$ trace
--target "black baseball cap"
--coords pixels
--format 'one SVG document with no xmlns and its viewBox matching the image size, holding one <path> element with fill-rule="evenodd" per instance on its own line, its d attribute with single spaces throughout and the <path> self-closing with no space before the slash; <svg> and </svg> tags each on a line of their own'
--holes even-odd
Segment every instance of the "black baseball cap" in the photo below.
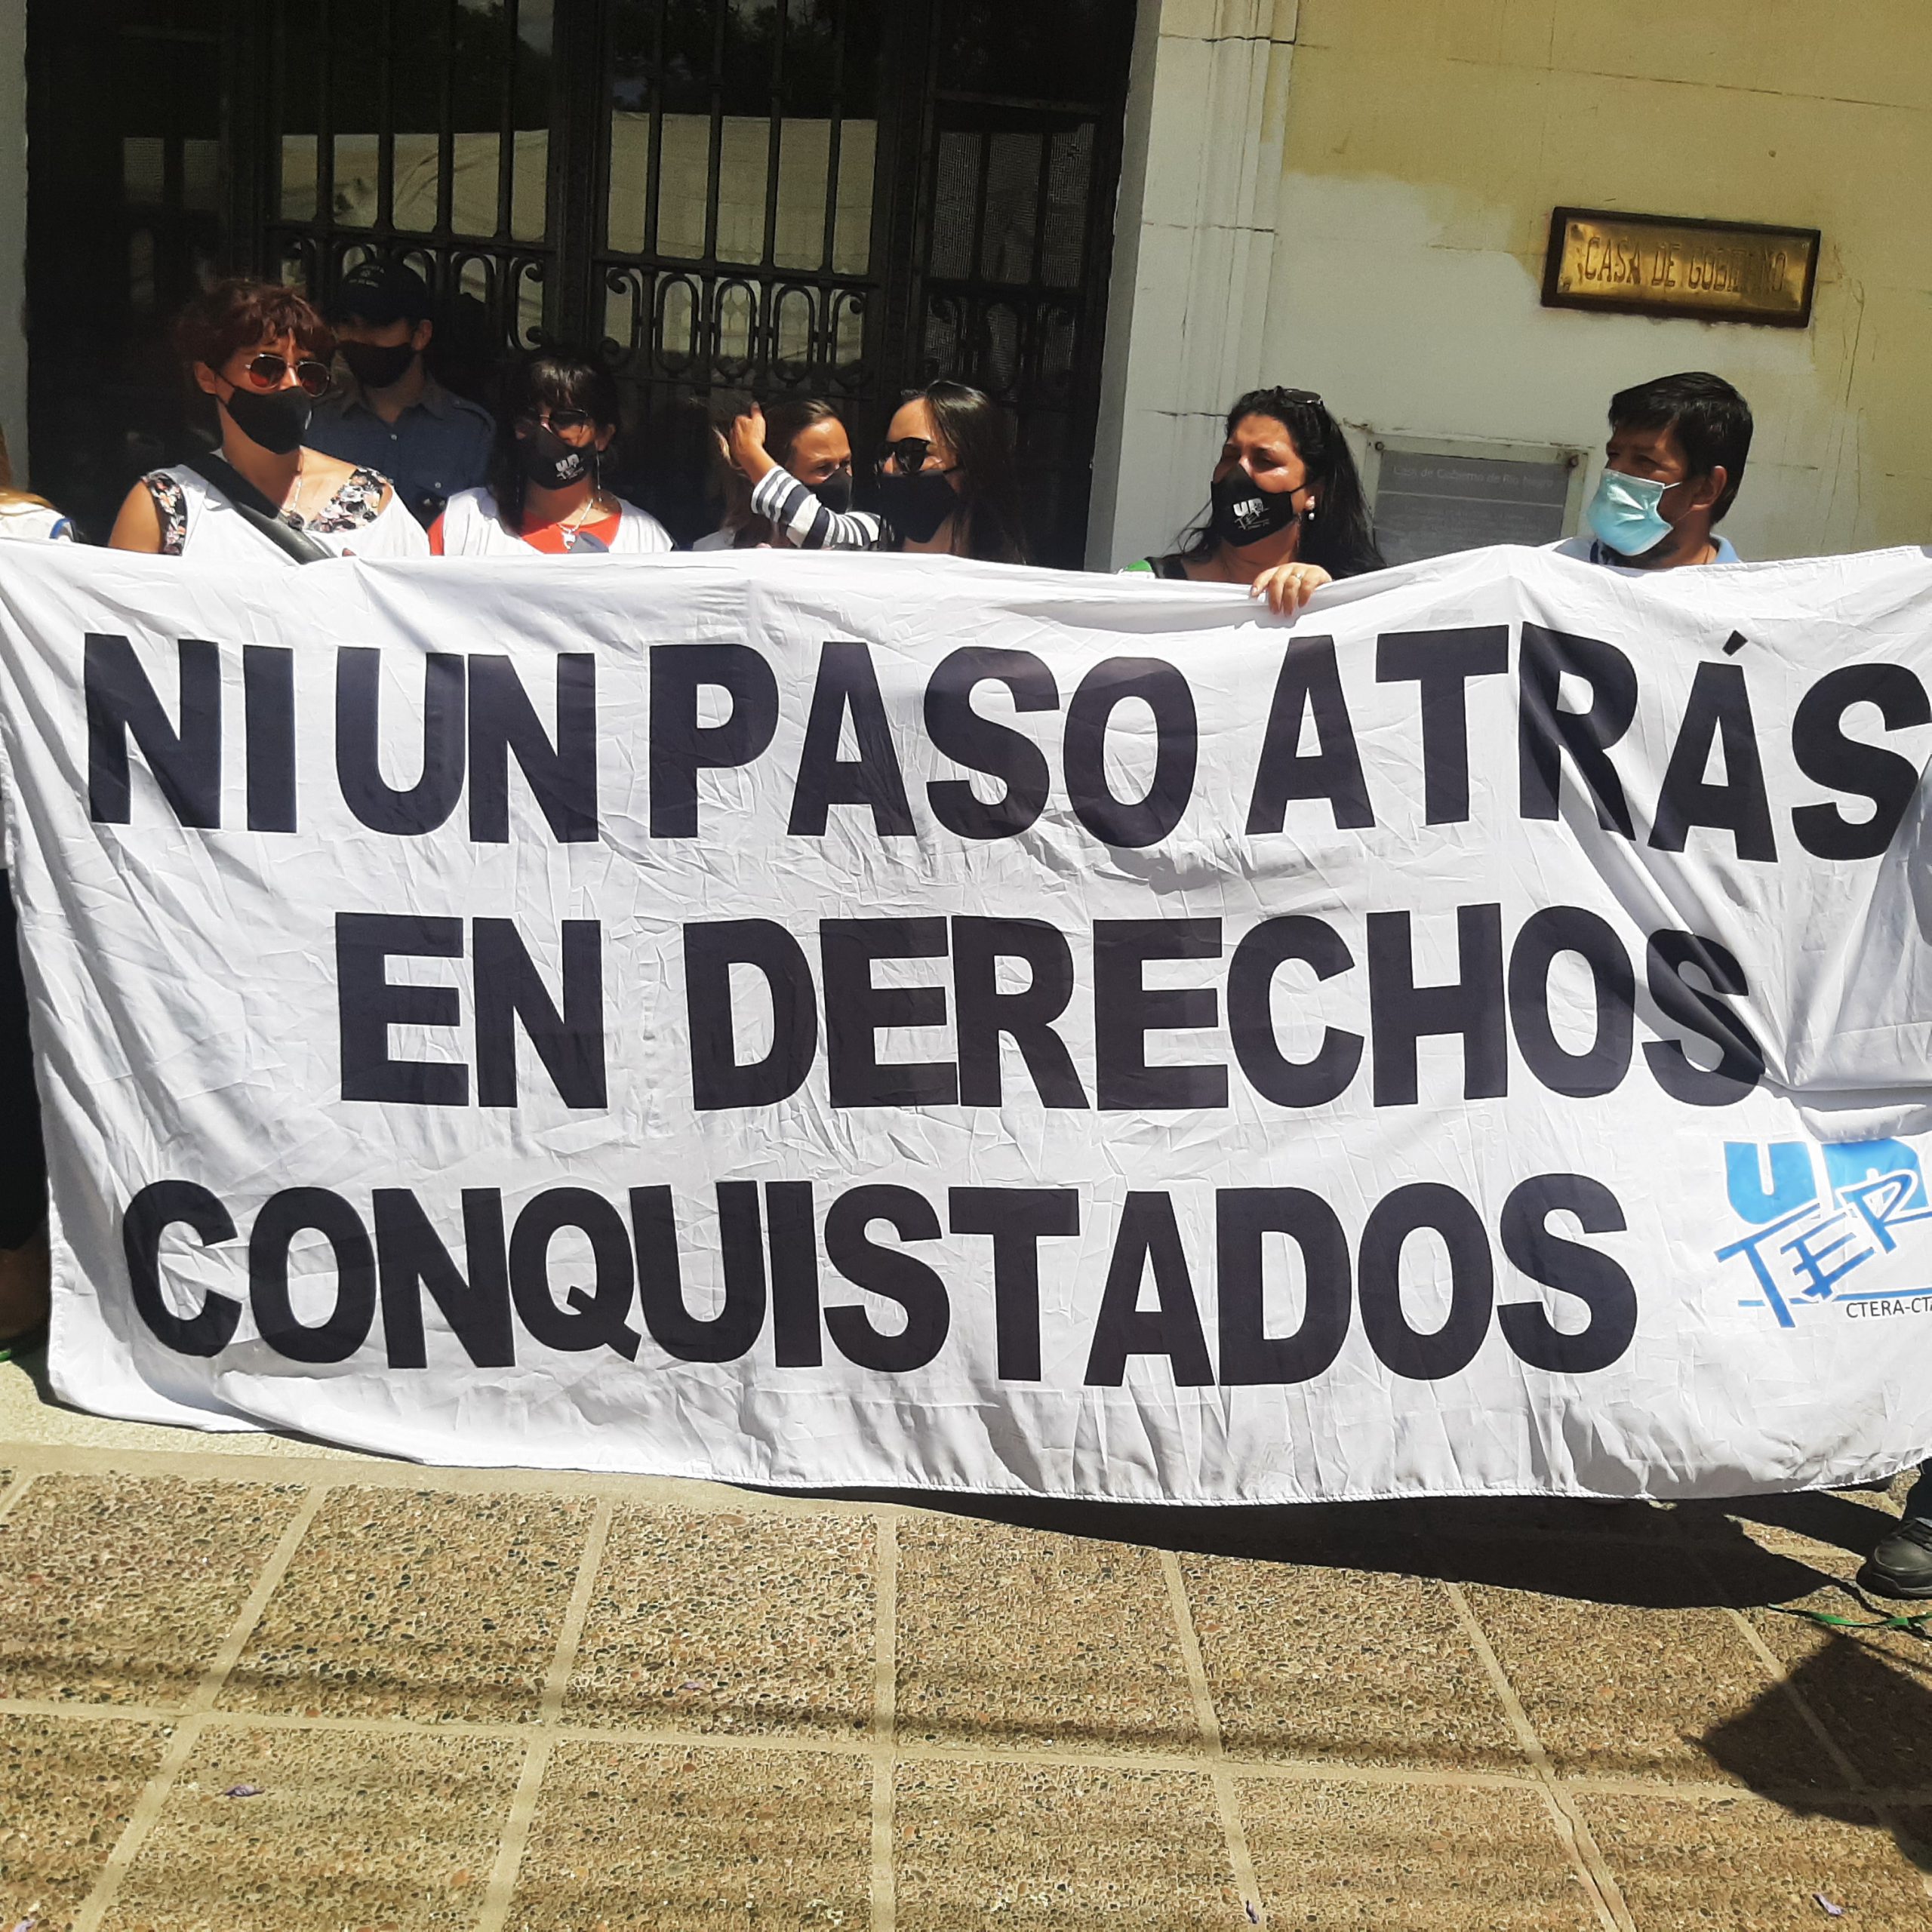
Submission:
<svg viewBox="0 0 1932 1932">
<path fill-rule="evenodd" d="M 365 260 L 343 278 L 329 306 L 329 319 L 337 323 L 354 318 L 378 328 L 405 318 L 414 322 L 430 318 L 432 307 L 429 290 L 421 275 L 405 265 Z"/>
</svg>

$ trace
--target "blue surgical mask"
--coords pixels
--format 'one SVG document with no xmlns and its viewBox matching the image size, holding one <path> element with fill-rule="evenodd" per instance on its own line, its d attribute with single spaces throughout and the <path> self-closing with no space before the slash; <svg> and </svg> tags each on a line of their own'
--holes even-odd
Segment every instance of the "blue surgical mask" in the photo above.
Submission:
<svg viewBox="0 0 1932 1932">
<path fill-rule="evenodd" d="M 1672 528 L 1658 513 L 1661 497 L 1670 485 L 1606 469 L 1586 512 L 1586 519 L 1596 537 L 1608 548 L 1628 558 L 1642 555 L 1672 536 Z"/>
</svg>

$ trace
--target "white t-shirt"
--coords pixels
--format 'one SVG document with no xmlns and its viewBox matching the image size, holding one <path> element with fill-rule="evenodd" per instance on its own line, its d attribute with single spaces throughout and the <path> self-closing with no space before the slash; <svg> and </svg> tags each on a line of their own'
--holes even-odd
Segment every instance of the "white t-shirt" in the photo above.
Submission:
<svg viewBox="0 0 1932 1932">
<path fill-rule="evenodd" d="M 487 487 L 459 492 L 448 500 L 441 517 L 442 554 L 445 556 L 502 555 L 537 555 L 561 554 L 542 552 L 505 528 L 498 515 L 495 499 Z M 674 549 L 672 538 L 658 520 L 635 506 L 619 499 L 619 524 L 608 552 L 619 555 L 666 554 Z M 598 554 L 587 547 L 578 554 Z"/>
<path fill-rule="evenodd" d="M 198 561 L 229 560 L 258 563 L 274 558 L 297 567 L 297 560 L 249 522 L 230 502 L 194 471 L 183 466 L 160 469 L 143 478 L 155 499 L 162 527 L 163 554 L 191 556 Z M 427 555 L 427 535 L 378 472 L 358 468 L 312 519 L 291 525 L 333 554 L 383 558 Z"/>
<path fill-rule="evenodd" d="M 45 504 L 27 502 L 0 503 L 0 540 L 75 541 L 75 534 L 71 521 L 58 511 Z"/>
</svg>

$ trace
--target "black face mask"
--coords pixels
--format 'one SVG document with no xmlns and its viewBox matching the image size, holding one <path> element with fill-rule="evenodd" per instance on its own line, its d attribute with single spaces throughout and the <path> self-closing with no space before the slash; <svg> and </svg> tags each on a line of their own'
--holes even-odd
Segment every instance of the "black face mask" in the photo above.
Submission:
<svg viewBox="0 0 1932 1932">
<path fill-rule="evenodd" d="M 289 454 L 301 446 L 312 414 L 312 399 L 300 388 L 288 388 L 264 392 L 237 386 L 222 402 L 232 422 L 245 435 L 264 449 L 277 454 Z"/>
<path fill-rule="evenodd" d="M 358 341 L 340 343 L 339 353 L 355 380 L 365 389 L 381 390 L 394 385 L 406 374 L 418 352 L 408 342 L 389 346 Z"/>
<path fill-rule="evenodd" d="M 1238 465 L 1212 484 L 1211 529 L 1216 538 L 1236 548 L 1255 544 L 1278 533 L 1297 518 L 1290 491 L 1263 491 L 1244 469 Z"/>
<path fill-rule="evenodd" d="M 546 425 L 541 425 L 515 439 L 515 451 L 517 466 L 528 483 L 541 488 L 558 491 L 568 488 L 591 475 L 595 453 L 593 448 L 571 445 Z"/>
<path fill-rule="evenodd" d="M 881 472 L 878 493 L 881 513 L 892 530 L 900 537 L 916 543 L 930 541 L 962 502 L 944 472 L 924 469 L 908 476 L 889 470 Z"/>
<path fill-rule="evenodd" d="M 854 493 L 854 479 L 849 469 L 836 471 L 817 483 L 806 486 L 819 500 L 835 513 L 843 514 L 851 509 Z"/>
</svg>

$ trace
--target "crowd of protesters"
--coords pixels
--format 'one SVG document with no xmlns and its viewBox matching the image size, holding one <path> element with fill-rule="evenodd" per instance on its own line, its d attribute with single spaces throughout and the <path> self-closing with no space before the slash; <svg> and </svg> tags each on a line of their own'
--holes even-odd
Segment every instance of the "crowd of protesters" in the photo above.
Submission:
<svg viewBox="0 0 1932 1932">
<path fill-rule="evenodd" d="M 107 541 L 115 549 L 206 560 L 497 555 L 652 554 L 681 547 L 663 518 L 620 494 L 622 397 L 611 372 L 595 361 L 553 349 L 523 356 L 502 371 L 493 414 L 438 383 L 429 364 L 435 328 L 428 286 L 408 266 L 371 262 L 344 278 L 326 318 L 297 290 L 275 284 L 231 280 L 212 287 L 180 318 L 175 335 L 187 383 L 208 401 L 214 445 L 140 477 L 122 505 Z M 830 401 L 786 398 L 710 429 L 718 514 L 682 546 L 706 551 L 753 548 L 894 551 L 1016 564 L 1029 561 L 1011 418 L 998 404 L 971 386 L 940 380 L 901 400 L 863 487 L 847 424 Z M 1380 566 L 1363 491 L 1342 431 L 1318 396 L 1275 389 L 1244 397 L 1232 411 L 1205 519 L 1173 556 L 1137 567 L 1164 576 L 1244 584 L 1279 612 L 1295 610 L 1322 583 Z M 53 507 L 18 495 L 0 500 L 0 535 L 75 537 Z"/>
<path fill-rule="evenodd" d="M 108 540 L 115 549 L 211 560 L 663 553 L 678 547 L 663 520 L 619 494 L 608 471 L 621 426 L 621 395 L 607 369 L 555 349 L 528 355 L 503 372 L 494 415 L 438 383 L 426 360 L 435 333 L 429 290 L 408 267 L 370 263 L 344 278 L 327 318 L 294 289 L 238 280 L 214 286 L 182 317 L 177 336 L 188 380 L 214 403 L 217 447 L 142 476 L 128 494 Z M 832 403 L 812 398 L 750 407 L 712 434 L 722 510 L 688 545 L 697 550 L 816 549 L 947 555 L 1011 565 L 1029 561 L 1010 420 L 995 401 L 967 385 L 942 380 L 905 397 L 888 425 L 865 507 L 848 427 Z M 1368 503 L 1342 429 L 1317 393 L 1273 387 L 1245 394 L 1230 408 L 1202 518 L 1169 553 L 1131 565 L 1127 574 L 1244 586 L 1278 613 L 1292 614 L 1324 583 L 1382 568 Z M 1586 563 L 1645 571 L 1737 561 L 1718 526 L 1739 493 L 1753 426 L 1746 399 L 1718 376 L 1690 372 L 1637 386 L 1611 399 L 1605 469 L 1580 534 L 1553 547 Z M 45 1185 L 11 903 L 0 888 L 0 1359 L 42 1330 L 48 1312 Z M 1932 1464 L 1862 1573 L 1866 1585 L 1893 1595 L 1932 1599 Z M 0 539 L 77 541 L 71 522 L 0 472 Z"/>
</svg>

